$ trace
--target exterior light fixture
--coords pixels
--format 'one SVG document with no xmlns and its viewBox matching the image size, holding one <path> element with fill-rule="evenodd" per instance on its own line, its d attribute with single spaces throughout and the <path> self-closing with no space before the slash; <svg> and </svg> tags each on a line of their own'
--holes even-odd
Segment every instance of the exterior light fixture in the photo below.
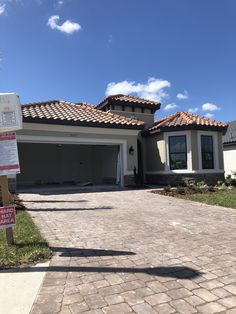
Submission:
<svg viewBox="0 0 236 314">
<path fill-rule="evenodd" d="M 134 150 L 133 146 L 130 146 L 129 150 L 129 154 L 132 155 L 134 155 Z"/>
</svg>

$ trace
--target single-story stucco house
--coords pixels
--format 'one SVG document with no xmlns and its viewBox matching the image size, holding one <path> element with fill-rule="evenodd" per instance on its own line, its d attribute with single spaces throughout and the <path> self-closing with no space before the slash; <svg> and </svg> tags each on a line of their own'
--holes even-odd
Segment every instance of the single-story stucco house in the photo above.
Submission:
<svg viewBox="0 0 236 314">
<path fill-rule="evenodd" d="M 236 176 L 236 175 L 234 175 L 236 172 L 236 121 L 233 121 L 228 124 L 229 125 L 226 133 L 223 137 L 223 143 L 224 161 L 225 175 L 228 176 L 226 175 Z"/>
<path fill-rule="evenodd" d="M 17 132 L 18 147 L 21 170 L 21 174 L 17 175 L 17 186 L 37 185 L 55 183 L 77 183 L 90 182 L 94 184 L 118 184 L 122 186 L 133 184 L 137 176 L 143 183 L 160 184 L 170 184 L 177 183 L 193 177 L 196 181 L 204 180 L 211 185 L 224 177 L 224 171 L 222 141 L 222 134 L 228 129 L 226 124 L 195 115 L 187 112 L 179 112 L 154 122 L 154 114 L 161 107 L 159 102 L 147 100 L 132 96 L 120 95 L 114 95 L 108 97 L 96 106 L 85 103 L 74 103 L 55 100 L 22 105 L 23 121 L 23 129 Z"/>
</svg>

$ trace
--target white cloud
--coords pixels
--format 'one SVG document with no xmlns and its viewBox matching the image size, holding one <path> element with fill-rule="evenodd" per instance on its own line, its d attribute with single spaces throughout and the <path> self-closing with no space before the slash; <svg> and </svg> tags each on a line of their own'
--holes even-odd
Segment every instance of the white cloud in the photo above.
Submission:
<svg viewBox="0 0 236 314">
<path fill-rule="evenodd" d="M 221 110 L 221 108 L 220 108 L 216 105 L 212 103 L 206 103 L 202 105 L 202 110 L 205 111 L 214 111 Z"/>
<path fill-rule="evenodd" d="M 52 29 L 56 29 L 62 32 L 69 34 L 71 34 L 77 31 L 81 30 L 81 26 L 77 23 L 69 21 L 71 20 L 66 20 L 63 24 L 59 25 L 58 22 L 60 18 L 58 15 L 54 15 L 49 18 L 47 25 L 51 27 Z"/>
<path fill-rule="evenodd" d="M 6 8 L 6 4 L 0 4 L 0 15 L 4 13 Z"/>
<path fill-rule="evenodd" d="M 113 82 L 112 82 L 107 85 L 106 92 L 105 91 L 106 96 L 117 94 L 133 94 L 139 97 L 146 99 L 157 101 L 162 101 L 162 99 L 169 97 L 168 93 L 166 93 L 165 89 L 171 86 L 170 82 L 166 80 L 165 80 L 152 77 L 148 79 L 147 83 L 143 84 L 141 83 L 137 83 L 134 81 L 122 81 L 117 83 Z"/>
<path fill-rule="evenodd" d="M 175 96 L 180 100 L 184 100 L 189 98 L 188 92 L 185 90 L 184 89 L 184 93 L 179 93 Z"/>
<path fill-rule="evenodd" d="M 64 2 L 64 0 L 57 0 L 56 7 L 59 8 L 63 6 Z"/>
<path fill-rule="evenodd" d="M 164 107 L 165 112 L 166 111 L 169 111 L 174 109 L 178 107 L 176 104 L 172 103 L 167 105 Z"/>
<path fill-rule="evenodd" d="M 113 41 L 113 35 L 111 33 L 108 37 L 108 44 L 111 44 Z"/>
<path fill-rule="evenodd" d="M 195 108 L 190 108 L 189 107 L 188 112 L 195 113 L 199 111 L 199 108 L 197 107 L 193 107 Z"/>
<path fill-rule="evenodd" d="M 210 118 L 210 119 L 214 117 L 214 114 L 210 113 L 206 113 L 205 116 L 205 117 Z"/>
</svg>

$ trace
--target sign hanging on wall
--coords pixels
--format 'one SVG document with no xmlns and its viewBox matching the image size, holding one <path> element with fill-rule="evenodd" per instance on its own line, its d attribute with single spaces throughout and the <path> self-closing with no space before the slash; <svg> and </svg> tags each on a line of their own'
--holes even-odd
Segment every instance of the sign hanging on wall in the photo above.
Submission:
<svg viewBox="0 0 236 314">
<path fill-rule="evenodd" d="M 17 145 L 16 138 L 16 133 L 14 132 L 9 132 L 5 133 L 0 133 L 0 176 L 20 173 L 20 169 L 19 162 Z"/>
<path fill-rule="evenodd" d="M 22 115 L 20 101 L 18 96 L 14 93 L 0 93 L 0 132 L 4 132 L 15 131 L 21 129 L 22 129 Z"/>
<path fill-rule="evenodd" d="M 16 222 L 16 217 L 15 206 L 13 205 L 9 205 L 11 206 L 0 207 L 0 228 L 9 228 L 15 226 Z"/>
</svg>

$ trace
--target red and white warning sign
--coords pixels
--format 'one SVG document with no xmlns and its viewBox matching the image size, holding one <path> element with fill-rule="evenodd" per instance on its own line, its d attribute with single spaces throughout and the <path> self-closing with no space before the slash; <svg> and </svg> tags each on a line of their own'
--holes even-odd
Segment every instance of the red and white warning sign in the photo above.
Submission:
<svg viewBox="0 0 236 314">
<path fill-rule="evenodd" d="M 14 174 L 16 174 L 20 172 L 20 168 L 19 164 L 18 153 L 17 147 L 16 134 L 15 132 L 9 132 L 5 133 L 0 133 L 0 176 Z"/>
<path fill-rule="evenodd" d="M 0 228 L 7 228 L 15 226 L 16 222 L 16 217 L 15 206 L 13 205 L 8 205 L 10 206 L 0 207 Z"/>
</svg>

